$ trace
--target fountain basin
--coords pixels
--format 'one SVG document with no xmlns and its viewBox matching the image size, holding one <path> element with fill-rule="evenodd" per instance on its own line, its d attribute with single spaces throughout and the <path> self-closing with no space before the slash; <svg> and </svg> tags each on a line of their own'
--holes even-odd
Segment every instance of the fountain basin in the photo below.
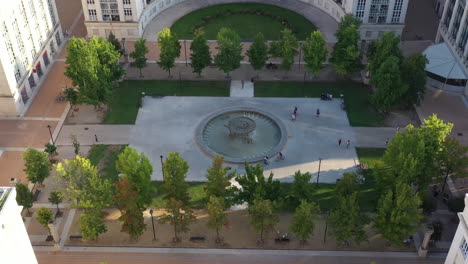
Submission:
<svg viewBox="0 0 468 264">
<path fill-rule="evenodd" d="M 270 158 L 279 152 L 284 146 L 286 142 L 286 129 L 280 120 L 273 115 L 257 109 L 246 107 L 236 107 L 234 108 L 228 108 L 211 114 L 202 121 L 199 125 L 196 132 L 196 140 L 201 149 L 210 156 L 219 155 L 223 156 L 225 161 L 233 163 L 256 162 L 263 160 L 266 155 Z"/>
</svg>

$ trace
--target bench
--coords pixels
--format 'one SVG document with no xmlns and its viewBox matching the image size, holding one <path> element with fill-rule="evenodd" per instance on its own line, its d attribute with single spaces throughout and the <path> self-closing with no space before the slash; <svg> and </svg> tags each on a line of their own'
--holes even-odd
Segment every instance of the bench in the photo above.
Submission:
<svg viewBox="0 0 468 264">
<path fill-rule="evenodd" d="M 69 238 L 71 240 L 79 240 L 77 239 L 81 240 L 82 238 L 82 236 L 80 235 L 70 235 Z"/>
<path fill-rule="evenodd" d="M 190 242 L 203 242 L 205 241 L 205 237 L 199 236 L 194 236 L 189 238 Z"/>
<path fill-rule="evenodd" d="M 275 243 L 289 243 L 290 241 L 290 239 L 286 237 L 282 238 L 275 238 Z"/>
</svg>

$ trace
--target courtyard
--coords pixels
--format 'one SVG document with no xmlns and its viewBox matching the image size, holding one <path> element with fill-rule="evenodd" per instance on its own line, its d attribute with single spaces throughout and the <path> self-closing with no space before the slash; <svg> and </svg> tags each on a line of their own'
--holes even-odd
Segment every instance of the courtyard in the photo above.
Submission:
<svg viewBox="0 0 468 264">
<path fill-rule="evenodd" d="M 195 139 L 196 130 L 199 124 L 206 116 L 223 109 L 233 107 L 248 107 L 261 110 L 277 118 L 286 128 L 286 143 L 281 151 L 285 158 L 280 161 L 276 156 L 270 157 L 269 165 L 264 165 L 266 175 L 273 173 L 275 178 L 285 182 L 292 182 L 295 171 L 310 172 L 313 176 L 312 181 L 315 183 L 318 172 L 320 158 L 320 182 L 327 183 L 335 183 L 337 179 L 341 178 L 343 172 L 353 172 L 358 160 L 354 146 L 355 136 L 348 121 L 346 112 L 340 108 L 341 100 L 323 101 L 317 98 L 244 98 L 222 97 L 174 97 L 154 98 L 147 96 L 144 100 L 143 106 L 139 111 L 138 116 L 130 137 L 130 146 L 147 155 L 152 162 L 153 168 L 152 180 L 162 180 L 160 156 L 166 156 L 168 152 L 179 152 L 184 159 L 188 162 L 190 167 L 187 177 L 187 181 L 204 181 L 207 168 L 211 165 L 212 159 L 200 149 Z M 231 167 L 240 173 L 244 172 L 244 164 L 232 164 Z M 291 120 L 291 115 L 295 105 L 299 108 L 296 122 Z M 316 109 L 320 109 L 320 117 L 316 117 Z M 347 139 L 351 142 L 350 147 L 346 148 Z M 342 145 L 338 146 L 338 139 L 342 139 Z"/>
</svg>

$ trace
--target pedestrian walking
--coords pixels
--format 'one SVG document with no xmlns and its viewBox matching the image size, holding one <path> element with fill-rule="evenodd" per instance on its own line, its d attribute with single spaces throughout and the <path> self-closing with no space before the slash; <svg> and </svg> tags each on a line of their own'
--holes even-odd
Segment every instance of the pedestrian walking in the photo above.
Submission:
<svg viewBox="0 0 468 264">
<path fill-rule="evenodd" d="M 268 156 L 265 156 L 264 159 L 264 164 L 267 165 L 268 165 Z"/>
<path fill-rule="evenodd" d="M 298 115 L 297 114 L 298 109 L 296 105 L 293 112 L 294 115 Z"/>
<path fill-rule="evenodd" d="M 317 108 L 316 115 L 317 119 L 320 115 L 320 111 L 319 108 Z"/>
<path fill-rule="evenodd" d="M 340 146 L 342 142 L 342 140 L 340 138 L 338 141 L 338 145 Z"/>
<path fill-rule="evenodd" d="M 98 142 L 99 142 L 98 139 L 97 135 L 95 133 L 94 137 L 95 135 L 95 141 Z"/>
<path fill-rule="evenodd" d="M 292 114 L 291 119 L 293 121 L 297 120 L 296 119 L 296 115 L 294 114 Z"/>
<path fill-rule="evenodd" d="M 385 144 L 385 146 L 387 146 L 389 142 L 389 138 L 387 137 Z"/>
<path fill-rule="evenodd" d="M 349 148 L 350 144 L 350 140 L 347 140 L 346 147 L 347 148 Z"/>
<path fill-rule="evenodd" d="M 242 86 L 242 90 L 244 87 L 244 80 L 241 81 Z"/>
<path fill-rule="evenodd" d="M 254 83 L 254 77 L 251 78 L 251 83 Z"/>
<path fill-rule="evenodd" d="M 280 160 L 284 160 L 284 156 L 283 156 L 282 152 L 279 152 L 279 158 Z"/>
<path fill-rule="evenodd" d="M 397 133 L 398 132 L 400 131 L 400 127 L 398 126 L 396 129 Z"/>
</svg>

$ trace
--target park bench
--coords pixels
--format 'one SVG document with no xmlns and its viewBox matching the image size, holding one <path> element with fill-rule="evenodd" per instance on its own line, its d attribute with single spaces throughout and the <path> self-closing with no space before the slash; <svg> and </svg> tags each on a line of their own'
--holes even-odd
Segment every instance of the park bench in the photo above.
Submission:
<svg viewBox="0 0 468 264">
<path fill-rule="evenodd" d="M 205 237 L 199 236 L 193 236 L 189 238 L 190 242 L 203 242 L 205 241 Z"/>
<path fill-rule="evenodd" d="M 71 240 L 81 240 L 82 238 L 82 236 L 80 235 L 70 235 L 69 238 Z"/>
</svg>

